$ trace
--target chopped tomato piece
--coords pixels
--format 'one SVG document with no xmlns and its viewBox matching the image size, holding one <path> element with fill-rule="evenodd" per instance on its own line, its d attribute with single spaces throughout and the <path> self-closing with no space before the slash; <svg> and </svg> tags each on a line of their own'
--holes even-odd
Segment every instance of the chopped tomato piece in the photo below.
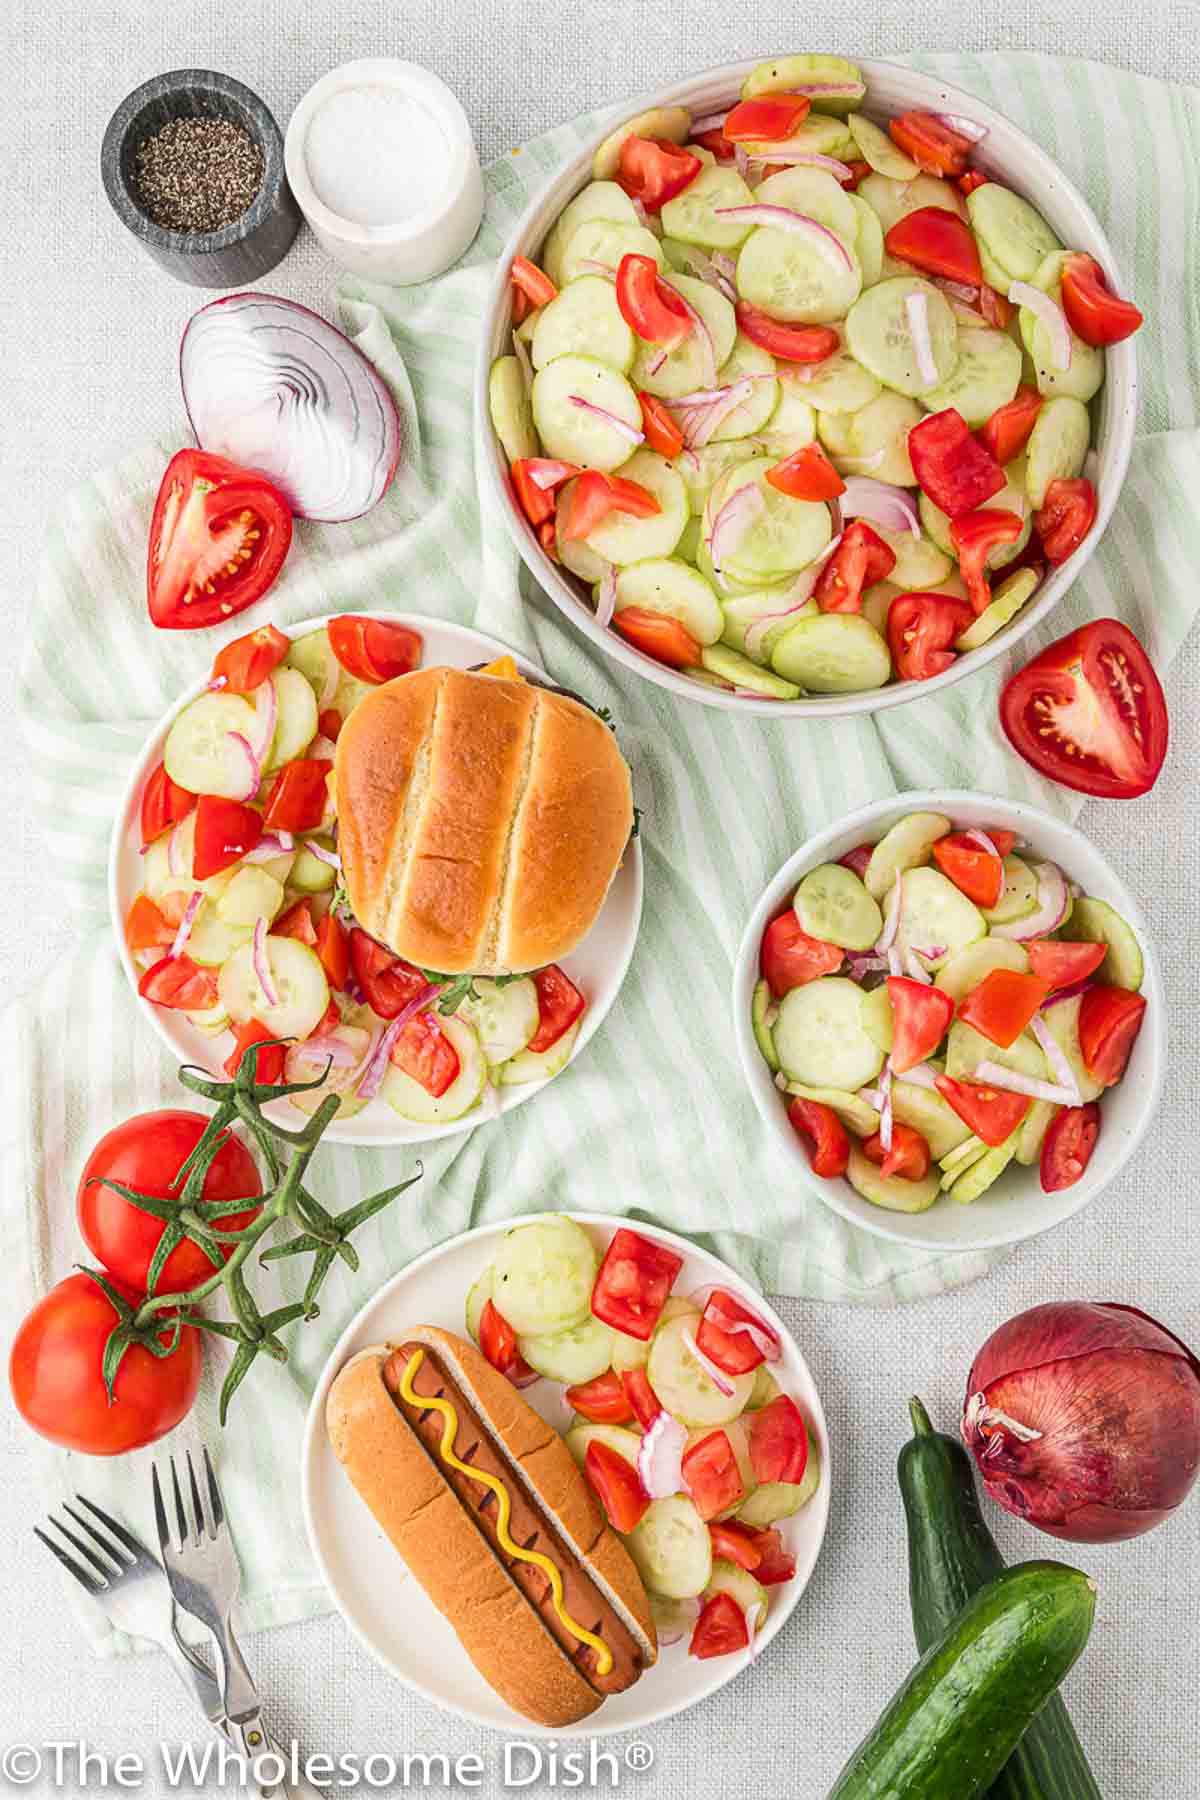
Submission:
<svg viewBox="0 0 1200 1800">
<path fill-rule="evenodd" d="M 990 456 L 1000 465 L 1007 465 L 1024 449 L 1043 403 L 1043 397 L 1033 389 L 1025 386 L 1019 386 L 1013 398 L 994 412 L 976 434 L 978 439 Z"/>
<path fill-rule="evenodd" d="M 592 1291 L 591 1312 L 610 1327 L 644 1342 L 649 1341 L 673 1285 L 683 1266 L 682 1259 L 669 1249 L 630 1229 L 622 1226 L 615 1232 L 601 1263 Z"/>
<path fill-rule="evenodd" d="M 657 498 L 639 484 L 629 479 L 610 475 L 598 470 L 586 470 L 564 488 L 558 502 L 557 534 L 565 542 L 586 539 L 614 509 L 643 519 L 661 511 Z"/>
<path fill-rule="evenodd" d="M 764 1586 L 779 1585 L 792 1579 L 796 1572 L 795 1555 L 785 1546 L 781 1533 L 775 1527 L 751 1532 L 761 1558 L 754 1571 L 756 1579 Z"/>
<path fill-rule="evenodd" d="M 638 398 L 642 413 L 643 432 L 648 446 L 668 459 L 676 457 L 683 448 L 684 441 L 682 431 L 663 401 L 643 391 L 638 391 Z"/>
<path fill-rule="evenodd" d="M 545 520 L 536 529 L 536 534 L 540 545 L 544 553 L 553 561 L 557 563 L 561 560 L 559 554 L 557 540 L 557 529 L 555 520 Z"/>
<path fill-rule="evenodd" d="M 848 868 L 860 878 L 864 879 L 866 869 L 870 861 L 873 851 L 873 846 L 866 844 L 858 846 L 839 859 L 842 865 Z"/>
<path fill-rule="evenodd" d="M 565 1399 L 575 1412 L 592 1422 L 622 1425 L 633 1419 L 635 1414 L 619 1374 L 610 1368 L 603 1374 L 585 1383 L 573 1385 L 566 1388 Z"/>
<path fill-rule="evenodd" d="M 700 663 L 701 647 L 680 621 L 667 615 L 636 607 L 626 607 L 614 615 L 612 623 L 615 629 L 637 649 L 667 666 L 678 668 L 694 667 Z"/>
<path fill-rule="evenodd" d="M 540 268 L 523 256 L 517 256 L 513 260 L 510 270 L 510 279 L 514 287 L 525 296 L 532 308 L 539 308 L 556 298 L 558 291 L 554 283 Z"/>
<path fill-rule="evenodd" d="M 987 182 L 988 178 L 977 170 L 967 170 L 956 179 L 956 186 L 965 197 Z"/>
<path fill-rule="evenodd" d="M 1123 1075 L 1134 1043 L 1141 1029 L 1147 1003 L 1142 995 L 1111 985 L 1097 985 L 1088 989 L 1082 997 L 1078 1020 L 1079 1040 L 1085 1066 L 1092 1077 L 1106 1086 L 1114 1085 Z"/>
<path fill-rule="evenodd" d="M 230 866 L 258 843 L 263 831 L 263 816 L 249 806 L 237 801 L 203 794 L 197 802 L 193 860 L 193 874 L 197 880 L 204 880 Z"/>
<path fill-rule="evenodd" d="M 434 1098 L 439 1098 L 446 1093 L 460 1073 L 461 1063 L 457 1052 L 432 1011 L 425 1010 L 416 1014 L 404 1023 L 391 1048 L 389 1061 L 422 1087 Z"/>
<path fill-rule="evenodd" d="M 959 1081 L 944 1075 L 936 1075 L 935 1088 L 961 1119 L 989 1146 L 997 1147 L 1007 1139 L 1022 1121 L 1031 1104 L 1029 1097 L 975 1082 Z"/>
<path fill-rule="evenodd" d="M 164 473 L 151 520 L 147 565 L 148 608 L 152 623 L 162 629 L 200 628 L 223 623 L 259 599 L 272 585 L 286 557 L 292 537 L 292 513 L 285 496 L 262 473 L 246 470 L 222 457 L 197 449 L 184 449 L 173 456 Z"/>
<path fill-rule="evenodd" d="M 516 1386 L 524 1386 L 534 1374 L 519 1353 L 516 1333 L 491 1300 L 487 1300 L 481 1315 L 479 1329 L 480 1350 L 488 1362 Z"/>
<path fill-rule="evenodd" d="M 811 109 L 811 100 L 806 96 L 784 92 L 763 95 L 737 103 L 727 115 L 722 126 L 724 136 L 730 143 L 779 142 L 792 137 Z"/>
<path fill-rule="evenodd" d="M 871 165 L 862 159 L 853 159 L 845 164 L 849 172 L 847 176 L 839 177 L 840 185 L 847 191 L 856 191 L 864 179 L 872 173 Z"/>
<path fill-rule="evenodd" d="M 768 925 L 764 933 L 760 954 L 760 967 L 774 997 L 779 1000 L 792 989 L 837 971 L 844 961 L 844 951 L 839 947 L 809 936 L 800 925 L 793 908 L 789 908 Z"/>
<path fill-rule="evenodd" d="M 808 1459 L 808 1435 L 804 1417 L 796 1403 L 787 1394 L 779 1394 L 764 1407 L 748 1415 L 748 1454 L 755 1479 L 760 1485 L 770 1482 L 801 1483 Z"/>
<path fill-rule="evenodd" d="M 1045 1192 L 1056 1192 L 1073 1186 L 1083 1175 L 1091 1158 L 1100 1132 L 1101 1114 L 1099 1106 L 1093 1101 L 1080 1106 L 1063 1109 L 1054 1117 L 1043 1141 L 1039 1169 L 1041 1185 Z"/>
<path fill-rule="evenodd" d="M 342 714 L 337 709 L 328 708 L 320 712 L 318 722 L 320 733 L 332 742 L 336 743 L 343 724 Z"/>
<path fill-rule="evenodd" d="M 349 674 L 367 683 L 379 685 L 412 671 L 419 666 L 423 650 L 423 641 L 419 633 L 395 621 L 346 614 L 334 618 L 327 628 L 331 647 L 338 662 Z"/>
<path fill-rule="evenodd" d="M 978 307 L 987 323 L 998 329 L 1007 329 L 1017 309 L 1013 305 L 1006 296 L 984 282 L 979 288 Z"/>
<path fill-rule="evenodd" d="M 586 1003 L 583 996 L 557 964 L 551 964 L 536 972 L 533 978 L 537 991 L 539 1011 L 538 1027 L 527 1048 L 536 1053 L 543 1053 L 556 1043 L 583 1013 Z"/>
<path fill-rule="evenodd" d="M 904 977 L 888 976 L 887 990 L 893 1016 L 893 1041 L 890 1066 L 895 1074 L 907 1072 L 931 1056 L 950 1026 L 955 1011 L 951 997 L 935 987 Z"/>
<path fill-rule="evenodd" d="M 844 1126 L 831 1108 L 823 1103 L 797 1096 L 790 1100 L 787 1111 L 789 1121 L 798 1136 L 809 1143 L 809 1160 L 813 1173 L 828 1180 L 843 1176 L 849 1163 L 849 1139 Z"/>
<path fill-rule="evenodd" d="M 958 1016 L 991 1042 L 1005 1049 L 1009 1048 L 1029 1025 L 1050 992 L 1049 984 L 1035 974 L 1000 968 L 990 971 L 978 985 L 967 994 L 959 1004 Z"/>
<path fill-rule="evenodd" d="M 998 903 L 1004 884 L 1003 864 L 1000 856 L 994 856 L 960 831 L 946 836 L 934 843 L 931 854 L 942 873 L 977 906 L 985 910 L 994 908 Z"/>
<path fill-rule="evenodd" d="M 329 798 L 327 778 L 334 764 L 327 758 L 297 758 L 284 766 L 276 777 L 264 805 L 263 822 L 271 831 L 303 832 L 315 829 L 324 817 Z"/>
<path fill-rule="evenodd" d="M 896 557 L 889 545 L 863 520 L 855 519 L 845 529 L 837 548 L 825 564 L 812 594 L 823 612 L 855 613 L 860 610 L 865 589 L 886 578 L 895 567 Z"/>
<path fill-rule="evenodd" d="M 558 459 L 540 458 L 520 458 L 512 463 L 511 472 L 514 488 L 523 511 L 531 524 L 537 526 L 554 516 L 555 509 L 554 490 L 581 472 L 578 466 Z"/>
<path fill-rule="evenodd" d="M 636 1468 L 621 1454 L 602 1441 L 594 1440 L 588 1443 L 584 1459 L 584 1474 L 599 1500 L 613 1529 L 624 1534 L 631 1532 L 644 1515 L 650 1503 Z"/>
<path fill-rule="evenodd" d="M 374 1012 L 383 1019 L 394 1019 L 428 984 L 421 970 L 397 957 L 360 928 L 356 927 L 350 932 L 350 959 L 355 979 Z"/>
<path fill-rule="evenodd" d="M 197 796 L 177 785 L 166 773 L 164 764 L 160 762 L 148 777 L 142 796 L 140 812 L 141 846 L 143 850 L 166 830 L 186 816 L 196 804 Z"/>
<path fill-rule="evenodd" d="M 767 483 L 790 497 L 811 502 L 820 502 L 832 499 L 845 492 L 845 483 L 819 445 L 814 443 L 802 447 L 768 470 L 766 476 Z"/>
<path fill-rule="evenodd" d="M 704 165 L 699 158 L 668 140 L 642 138 L 632 135 L 622 144 L 616 178 L 620 186 L 649 213 L 658 214 L 665 203 L 683 191 L 697 177 Z"/>
<path fill-rule="evenodd" d="M 730 163 L 736 160 L 735 148 L 725 137 L 719 126 L 702 131 L 692 133 L 690 141 L 709 150 L 718 163 Z"/>
<path fill-rule="evenodd" d="M 895 596 L 889 607 L 886 627 L 888 644 L 896 675 L 902 680 L 927 680 L 951 667 L 956 657 L 951 647 L 973 621 L 975 614 L 968 602 L 949 596 L 925 592 L 909 592 Z"/>
<path fill-rule="evenodd" d="M 888 254 L 926 273 L 971 286 L 977 286 L 983 281 L 979 255 L 973 231 L 957 214 L 940 207 L 917 208 L 900 219 L 885 233 L 884 244 Z"/>
<path fill-rule="evenodd" d="M 701 1659 L 709 1659 L 746 1650 L 750 1644 L 749 1627 L 745 1615 L 730 1593 L 718 1592 L 705 1602 L 696 1623 L 689 1645 L 689 1655 Z"/>
<path fill-rule="evenodd" d="M 212 674 L 212 685 L 228 692 L 245 695 L 257 689 L 285 658 L 291 646 L 288 638 L 273 625 L 266 625 L 226 645 L 215 658 Z"/>
<path fill-rule="evenodd" d="M 986 832 L 1001 858 L 1008 856 L 1012 851 L 1016 842 L 1016 835 L 1013 831 L 988 825 Z"/>
<path fill-rule="evenodd" d="M 952 519 L 976 510 L 1006 485 L 1005 474 L 994 458 L 972 435 L 960 413 L 953 407 L 928 415 L 909 431 L 907 445 L 917 482 L 929 499 Z"/>
<path fill-rule="evenodd" d="M 746 301 L 740 299 L 735 306 L 737 325 L 742 334 L 780 360 L 802 364 L 814 364 L 824 361 L 838 350 L 840 343 L 838 333 L 828 326 L 791 324 L 773 319 L 768 313 Z"/>
<path fill-rule="evenodd" d="M 1107 954 L 1108 944 L 1044 939 L 1025 945 L 1032 972 L 1048 983 L 1050 991 L 1067 987 L 1084 980 L 1096 971 Z"/>
<path fill-rule="evenodd" d="M 224 1063 L 225 1072 L 232 1078 L 236 1076 L 244 1054 L 254 1046 L 278 1035 L 256 1019 L 252 1019 L 237 1030 L 234 1049 Z M 266 1084 L 275 1084 L 283 1081 L 286 1051 L 282 1044 L 272 1043 L 254 1053 L 254 1081 Z"/>
<path fill-rule="evenodd" d="M 1143 322 L 1143 315 L 1133 303 L 1122 299 L 1110 290 L 1097 260 L 1084 253 L 1072 252 L 1064 257 L 1061 281 L 1062 305 L 1070 326 L 1083 341 L 1094 347 L 1101 347 L 1123 341 L 1137 331 Z"/>
<path fill-rule="evenodd" d="M 321 920 L 316 929 L 316 949 L 331 989 L 342 990 L 346 988 L 350 973 L 350 948 L 349 935 L 334 912 L 330 911 Z"/>
<path fill-rule="evenodd" d="M 756 1571 L 763 1558 L 763 1553 L 756 1540 L 757 1535 L 752 1529 L 733 1522 L 714 1522 L 710 1523 L 708 1529 L 714 1557 L 724 1559 L 747 1571 Z"/>
<path fill-rule="evenodd" d="M 968 158 L 974 147 L 974 140 L 951 128 L 929 111 L 911 110 L 889 120 L 888 131 L 896 145 L 926 173 L 943 176 L 959 176 L 965 172 Z"/>
<path fill-rule="evenodd" d="M 1051 481 L 1046 490 L 1042 506 L 1035 515 L 1034 524 L 1046 556 L 1052 565 L 1057 566 L 1073 555 L 1092 528 L 1097 514 L 1097 498 L 1090 480 L 1080 477 L 1072 479 L 1059 478 Z"/>
<path fill-rule="evenodd" d="M 748 1373 L 767 1360 L 767 1353 L 749 1332 L 730 1328 L 741 1321 L 753 1326 L 756 1333 L 765 1333 L 778 1350 L 778 1339 L 758 1315 L 744 1307 L 729 1290 L 717 1286 L 706 1302 L 696 1336 L 698 1346 L 721 1370 L 733 1376 Z"/>
<path fill-rule="evenodd" d="M 197 966 L 184 953 L 174 957 L 164 957 L 143 974 L 137 987 L 140 996 L 167 1008 L 191 1011 L 207 1011 L 218 1003 L 218 971 L 214 968 Z"/>
<path fill-rule="evenodd" d="M 692 315 L 679 295 L 659 277 L 658 266 L 652 257 L 628 252 L 622 257 L 617 270 L 615 290 L 618 308 L 626 323 L 640 339 L 674 349 L 693 329 Z"/>
<path fill-rule="evenodd" d="M 125 923 L 126 940 L 131 951 L 160 947 L 169 948 L 173 942 L 177 928 L 168 921 L 156 903 L 146 893 L 139 893 L 131 904 Z"/>
<path fill-rule="evenodd" d="M 271 935 L 290 938 L 304 943 L 314 949 L 317 945 L 317 933 L 311 917 L 311 902 L 307 898 L 298 900 L 279 918 L 274 921 L 270 927 Z"/>
<path fill-rule="evenodd" d="M 654 1392 L 644 1368 L 622 1370 L 621 1379 L 632 1412 L 642 1429 L 646 1430 L 663 1409 Z"/>
<path fill-rule="evenodd" d="M 878 1131 L 863 1142 L 863 1151 L 867 1158 L 880 1166 L 885 1178 L 896 1178 L 917 1181 L 923 1179 L 929 1170 L 931 1155 L 928 1143 L 922 1134 L 905 1124 L 894 1121 L 890 1148 L 884 1149 L 881 1135 Z"/>
<path fill-rule="evenodd" d="M 739 1504 L 747 1493 L 733 1447 L 725 1430 L 715 1429 L 691 1444 L 682 1456 L 683 1482 L 701 1518 L 707 1521 Z"/>
</svg>

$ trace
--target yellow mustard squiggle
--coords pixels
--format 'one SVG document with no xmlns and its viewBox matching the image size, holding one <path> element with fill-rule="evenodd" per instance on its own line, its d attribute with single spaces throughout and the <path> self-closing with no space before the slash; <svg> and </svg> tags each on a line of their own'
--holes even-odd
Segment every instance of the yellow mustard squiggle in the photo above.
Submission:
<svg viewBox="0 0 1200 1800">
<path fill-rule="evenodd" d="M 579 1625 L 567 1611 L 561 1571 L 549 1557 L 518 1545 L 510 1536 L 511 1496 L 502 1481 L 486 1472 L 473 1467 L 456 1456 L 453 1449 L 459 1423 L 456 1409 L 446 1399 L 417 1393 L 411 1383 L 425 1356 L 424 1349 L 417 1349 L 406 1366 L 399 1385 L 399 1393 L 409 1404 L 421 1409 L 432 1409 L 440 1413 L 444 1421 L 440 1452 L 443 1461 L 493 1492 L 497 1500 L 496 1532 L 501 1548 L 514 1559 L 538 1566 L 550 1579 L 554 1609 L 569 1632 L 597 1652 L 597 1673 L 605 1677 L 613 1668 L 613 1655 L 603 1639 Z"/>
</svg>

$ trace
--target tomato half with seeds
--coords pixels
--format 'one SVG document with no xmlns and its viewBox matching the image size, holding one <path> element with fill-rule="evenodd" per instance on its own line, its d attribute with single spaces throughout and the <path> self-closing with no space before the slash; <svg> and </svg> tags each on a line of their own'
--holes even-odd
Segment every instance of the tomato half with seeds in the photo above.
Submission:
<svg viewBox="0 0 1200 1800">
<path fill-rule="evenodd" d="M 823 567 L 812 595 L 821 611 L 831 613 L 856 613 L 860 611 L 865 590 L 888 577 L 895 567 L 896 557 L 890 546 L 862 519 L 855 519 L 842 533 L 840 542 Z"/>
<path fill-rule="evenodd" d="M 338 662 L 347 673 L 364 682 L 379 685 L 412 671 L 419 666 L 423 650 L 423 641 L 420 634 L 397 621 L 372 618 L 359 615 L 341 615 L 331 621 L 327 629 L 330 645 Z"/>
<path fill-rule="evenodd" d="M 1099 985 L 1090 988 L 1082 997 L 1078 1019 L 1079 1042 L 1085 1066 L 1092 1077 L 1106 1086 L 1114 1085 L 1124 1074 L 1133 1045 L 1140 1031 L 1146 1011 L 1146 999 L 1140 994 L 1113 985 Z"/>
<path fill-rule="evenodd" d="M 889 607 L 886 625 L 887 640 L 896 675 L 901 680 L 925 681 L 951 667 L 956 659 L 952 646 L 974 621 L 975 614 L 970 603 L 953 597 L 921 591 L 897 595 Z"/>
<path fill-rule="evenodd" d="M 1122 621 L 1103 618 L 1080 627 L 1047 648 L 1009 679 L 1000 695 L 1000 721 L 1014 749 L 1038 771 L 1072 789 L 1101 797 L 1127 799 L 1146 793 L 1155 783 L 1167 753 L 1169 729 L 1166 703 L 1161 684 L 1140 642 Z"/>
<path fill-rule="evenodd" d="M 272 586 L 286 557 L 292 537 L 292 514 L 285 496 L 263 475 L 201 450 L 184 449 L 171 458 L 163 477 L 151 520 L 147 567 L 147 597 L 151 622 L 163 629 L 192 629 L 220 623 L 254 603 Z"/>
<path fill-rule="evenodd" d="M 1061 1191 L 1074 1185 L 1080 1180 L 1089 1163 L 1099 1135 L 1101 1123 L 1101 1110 L 1094 1101 L 1081 1106 L 1063 1109 L 1054 1117 L 1042 1145 L 1039 1170 L 1042 1189 L 1047 1192 Z"/>
</svg>

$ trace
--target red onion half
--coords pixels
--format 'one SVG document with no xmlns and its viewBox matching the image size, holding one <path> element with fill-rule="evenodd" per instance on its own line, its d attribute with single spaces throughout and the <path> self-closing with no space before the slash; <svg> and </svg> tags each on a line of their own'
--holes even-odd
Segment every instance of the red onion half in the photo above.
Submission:
<svg viewBox="0 0 1200 1800">
<path fill-rule="evenodd" d="M 1178 1338 L 1138 1309 L 1113 1303 L 1055 1302 L 1031 1308 L 997 1330 L 978 1353 L 969 1378 L 961 1432 L 992 1498 L 1006 1510 L 1058 1538 L 1076 1542 L 1112 1542 L 1139 1535 L 1159 1524 L 1186 1498 L 1200 1469 L 1200 1362 Z"/>
</svg>

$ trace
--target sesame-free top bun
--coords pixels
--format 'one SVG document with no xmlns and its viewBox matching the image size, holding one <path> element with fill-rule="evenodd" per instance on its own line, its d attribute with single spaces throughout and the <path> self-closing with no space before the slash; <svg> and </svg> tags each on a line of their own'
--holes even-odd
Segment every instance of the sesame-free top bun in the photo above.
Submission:
<svg viewBox="0 0 1200 1800">
<path fill-rule="evenodd" d="M 336 780 L 339 852 L 351 906 L 363 927 L 405 960 L 439 972 L 489 975 L 535 969 L 566 956 L 592 928 L 620 862 L 633 824 L 630 774 L 609 727 L 579 702 L 520 680 L 435 666 L 397 678 L 365 697 L 350 715 L 336 742 Z"/>
</svg>

